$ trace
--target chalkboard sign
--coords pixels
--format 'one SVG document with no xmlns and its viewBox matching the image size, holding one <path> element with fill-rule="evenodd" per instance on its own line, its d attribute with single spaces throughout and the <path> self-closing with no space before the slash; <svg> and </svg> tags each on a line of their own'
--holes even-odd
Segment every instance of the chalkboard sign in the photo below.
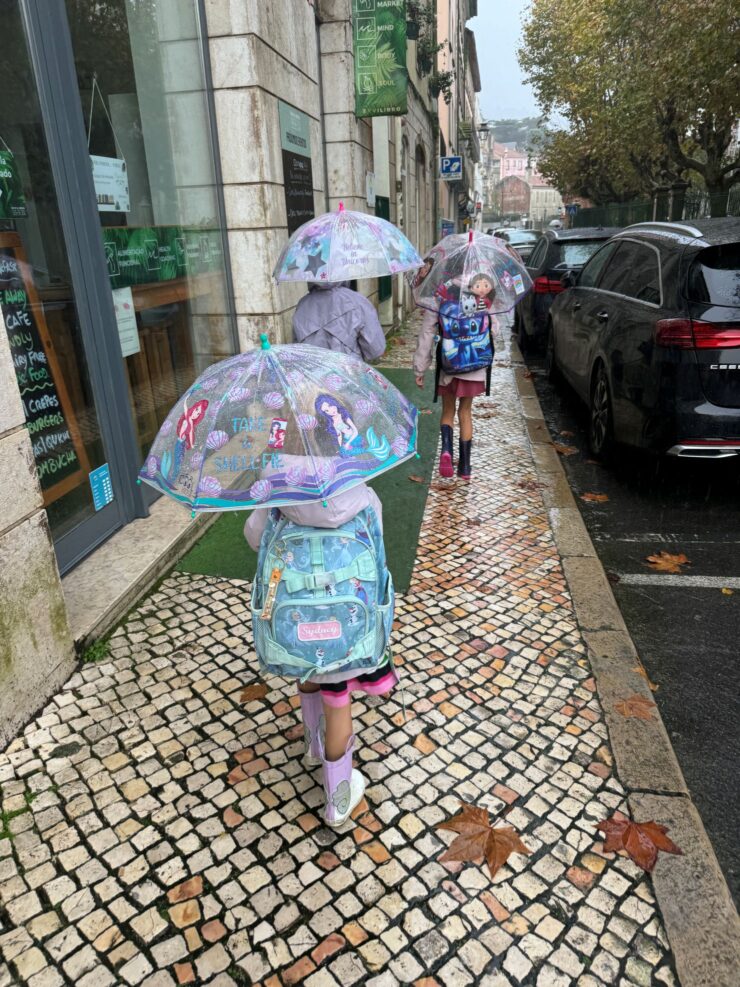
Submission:
<svg viewBox="0 0 740 987">
<path fill-rule="evenodd" d="M 32 270 L 26 259 L 19 235 L 4 232 L 0 236 L 0 303 L 40 482 L 46 505 L 84 481 L 89 471 L 89 463 L 81 441 L 75 416 L 69 400 L 33 280 Z"/>
<path fill-rule="evenodd" d="M 288 233 L 290 235 L 306 222 L 314 217 L 314 200 L 311 158 L 282 150 Z"/>
</svg>

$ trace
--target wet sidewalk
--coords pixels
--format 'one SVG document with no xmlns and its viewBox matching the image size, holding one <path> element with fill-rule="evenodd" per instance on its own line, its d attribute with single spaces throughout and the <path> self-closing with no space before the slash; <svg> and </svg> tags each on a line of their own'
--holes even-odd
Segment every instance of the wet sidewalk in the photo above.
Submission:
<svg viewBox="0 0 740 987">
<path fill-rule="evenodd" d="M 596 824 L 626 806 L 625 792 L 614 773 L 605 720 L 539 487 L 509 357 L 498 355 L 490 398 L 476 401 L 474 483 L 432 481 L 411 589 L 397 604 L 396 659 L 403 667 L 408 714 L 404 720 L 400 691 L 387 700 L 364 698 L 355 703 L 359 765 L 368 779 L 367 799 L 353 826 L 335 834 L 320 823 L 320 780 L 301 765 L 302 733 L 293 685 L 270 678 L 266 697 L 241 702 L 242 689 L 259 681 L 248 630 L 248 584 L 180 573 L 166 578 L 112 637 L 110 659 L 82 668 L 0 757 L 0 987 L 206 984 L 327 987 L 355 985 L 596 987 L 677 983 L 649 878 L 627 859 L 604 851 Z M 532 855 L 511 855 L 493 881 L 484 865 L 439 863 L 451 837 L 433 827 L 458 811 L 460 799 L 485 808 L 518 831 Z M 392 361 L 408 367 L 408 343 L 391 346 Z"/>
</svg>

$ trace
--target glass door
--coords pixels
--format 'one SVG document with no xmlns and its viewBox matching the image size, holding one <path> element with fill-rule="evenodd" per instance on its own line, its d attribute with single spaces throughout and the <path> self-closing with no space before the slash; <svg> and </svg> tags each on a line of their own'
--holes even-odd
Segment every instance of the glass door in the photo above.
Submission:
<svg viewBox="0 0 740 987">
<path fill-rule="evenodd" d="M 46 510 L 62 569 L 72 563 L 86 547 L 106 537 L 122 523 L 125 504 L 115 495 L 111 467 L 111 442 L 99 414 L 84 337 L 80 299 L 72 271 L 58 193 L 58 173 L 54 170 L 20 0 L 0 0 L 0 21 L 3 27 L 3 57 L 0 61 L 0 203 L 0 301 Z"/>
</svg>

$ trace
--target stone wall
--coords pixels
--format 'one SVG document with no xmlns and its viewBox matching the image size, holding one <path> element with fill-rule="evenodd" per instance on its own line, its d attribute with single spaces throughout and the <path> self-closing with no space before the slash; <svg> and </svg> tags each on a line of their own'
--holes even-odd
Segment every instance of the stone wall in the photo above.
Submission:
<svg viewBox="0 0 740 987">
<path fill-rule="evenodd" d="M 3 321 L 0 313 L 0 423 L 0 458 L 4 465 L 0 475 L 0 747 L 4 746 L 30 717 L 66 680 L 74 665 L 74 653 L 56 561 L 35 468 L 34 460 Z"/>
</svg>

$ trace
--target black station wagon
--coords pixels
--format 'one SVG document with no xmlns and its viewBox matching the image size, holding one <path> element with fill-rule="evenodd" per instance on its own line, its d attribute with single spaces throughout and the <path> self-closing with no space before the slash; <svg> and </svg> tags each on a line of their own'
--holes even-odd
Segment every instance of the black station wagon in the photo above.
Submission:
<svg viewBox="0 0 740 987">
<path fill-rule="evenodd" d="M 547 363 L 550 374 L 561 373 L 590 408 L 589 440 L 593 454 L 605 455 L 614 441 L 679 456 L 719 458 L 740 454 L 740 218 L 703 219 L 690 223 L 642 223 L 627 228 L 599 249 L 577 276 L 565 276 L 566 290 L 556 298 L 550 311 L 547 338 Z"/>
</svg>

